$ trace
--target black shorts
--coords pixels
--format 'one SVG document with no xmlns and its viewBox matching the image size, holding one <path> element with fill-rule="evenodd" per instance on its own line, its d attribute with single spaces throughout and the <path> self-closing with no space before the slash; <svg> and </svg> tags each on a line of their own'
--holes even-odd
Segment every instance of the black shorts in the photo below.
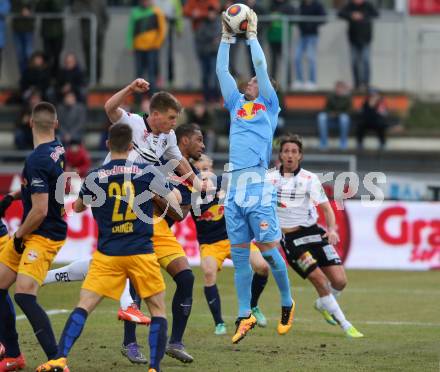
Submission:
<svg viewBox="0 0 440 372">
<path fill-rule="evenodd" d="M 309 227 L 301 227 L 300 230 L 284 235 L 281 244 L 289 264 L 303 279 L 306 279 L 310 273 L 318 267 L 322 267 L 343 264 L 334 247 L 330 245 L 327 239 L 323 237 L 325 230 L 315 224 Z"/>
</svg>

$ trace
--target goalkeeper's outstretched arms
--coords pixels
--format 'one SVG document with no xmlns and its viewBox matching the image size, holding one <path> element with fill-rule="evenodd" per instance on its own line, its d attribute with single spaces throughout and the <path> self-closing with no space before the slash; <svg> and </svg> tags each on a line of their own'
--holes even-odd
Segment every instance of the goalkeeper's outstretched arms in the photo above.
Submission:
<svg viewBox="0 0 440 372">
<path fill-rule="evenodd" d="M 218 51 L 216 65 L 216 71 L 219 82 L 222 95 L 226 105 L 234 93 L 238 93 L 237 84 L 232 76 L 229 71 L 229 58 L 230 44 L 235 43 L 236 40 L 235 35 L 230 32 L 229 31 L 225 23 L 224 15 L 222 13 L 222 36 Z"/>
<path fill-rule="evenodd" d="M 268 74 L 267 69 L 267 62 L 263 51 L 259 42 L 257 38 L 257 29 L 258 19 L 256 14 L 252 9 L 248 14 L 248 24 L 247 29 L 246 36 L 248 40 L 248 45 L 250 46 L 253 65 L 255 70 L 259 89 L 259 94 L 266 99 L 270 100 L 276 92 L 272 85 L 271 80 Z"/>
</svg>

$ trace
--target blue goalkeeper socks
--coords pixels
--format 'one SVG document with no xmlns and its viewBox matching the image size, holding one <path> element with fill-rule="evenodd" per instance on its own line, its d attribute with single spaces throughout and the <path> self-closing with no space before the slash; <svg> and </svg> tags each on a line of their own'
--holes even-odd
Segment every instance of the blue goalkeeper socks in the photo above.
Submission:
<svg viewBox="0 0 440 372">
<path fill-rule="evenodd" d="M 280 292 L 281 296 L 281 306 L 285 307 L 289 307 L 293 305 L 292 298 L 290 288 L 290 284 L 288 276 L 287 269 L 286 265 L 277 247 L 275 247 L 267 251 L 261 253 L 265 259 L 269 264 L 271 268 L 272 273 L 274 277 Z"/>
<path fill-rule="evenodd" d="M 86 310 L 82 308 L 77 307 L 71 314 L 66 323 L 58 345 L 58 354 L 56 358 L 67 357 L 71 349 L 83 330 L 88 314 Z"/>
<path fill-rule="evenodd" d="M 243 317 L 244 318 L 248 317 L 251 312 L 250 303 L 251 297 L 251 293 L 252 271 L 249 261 L 250 253 L 250 249 L 246 248 L 231 247 L 231 256 L 234 266 L 235 270 L 234 277 L 235 285 L 238 299 L 239 309 L 238 317 Z"/>
<path fill-rule="evenodd" d="M 215 284 L 212 286 L 208 286 L 210 287 L 205 286 L 204 289 L 205 296 L 209 307 L 214 319 L 216 325 L 219 324 L 224 323 L 224 322 L 221 315 L 221 302 L 219 294 L 217 285 Z"/>
<path fill-rule="evenodd" d="M 38 303 L 35 295 L 20 293 L 16 293 L 14 297 L 16 303 L 21 309 L 28 319 L 39 342 L 49 360 L 54 358 L 57 353 L 57 345 L 50 321 L 45 311 Z"/>
<path fill-rule="evenodd" d="M 160 363 L 163 358 L 165 351 L 167 339 L 167 320 L 162 317 L 152 317 L 150 327 L 149 337 L 150 355 L 150 363 L 149 368 L 156 369 L 154 370 L 160 371 Z"/>
<path fill-rule="evenodd" d="M 18 342 L 18 335 L 16 331 L 16 316 L 14 306 L 10 297 L 7 289 L 0 289 L 0 340 L 4 345 L 6 349 L 6 355 L 13 358 L 17 357 L 21 354 Z"/>
</svg>

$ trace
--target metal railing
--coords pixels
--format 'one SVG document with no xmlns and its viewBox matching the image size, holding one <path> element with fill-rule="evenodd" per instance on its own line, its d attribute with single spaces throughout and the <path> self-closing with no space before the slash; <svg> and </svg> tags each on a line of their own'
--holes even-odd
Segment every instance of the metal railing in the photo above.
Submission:
<svg viewBox="0 0 440 372">
<path fill-rule="evenodd" d="M 420 94 L 424 92 L 423 70 L 424 62 L 425 51 L 423 47 L 427 36 L 433 34 L 437 36 L 440 41 L 440 24 L 426 24 L 421 26 L 417 34 L 417 39 L 418 43 L 417 47 L 418 55 L 420 59 L 419 62 L 422 67 L 418 69 L 417 79 L 418 93 Z"/>
<path fill-rule="evenodd" d="M 281 80 L 280 84 L 284 91 L 287 87 L 288 81 L 288 70 L 290 67 L 291 56 L 290 49 L 292 42 L 293 32 L 290 31 L 293 25 L 306 22 L 322 23 L 326 23 L 326 24 L 343 20 L 337 16 L 337 13 L 332 12 L 325 16 L 286 15 L 263 15 L 258 18 L 264 28 L 269 23 L 275 21 L 282 21 L 282 47 Z M 409 16 L 405 13 L 398 13 L 393 11 L 391 12 L 386 12 L 380 17 L 371 22 L 383 22 L 398 23 L 400 26 L 401 39 L 403 40 L 402 45 L 400 45 L 400 55 L 403 65 L 400 78 L 400 89 L 406 89 L 407 73 L 408 45 L 404 41 L 408 32 L 407 17 Z"/>
</svg>

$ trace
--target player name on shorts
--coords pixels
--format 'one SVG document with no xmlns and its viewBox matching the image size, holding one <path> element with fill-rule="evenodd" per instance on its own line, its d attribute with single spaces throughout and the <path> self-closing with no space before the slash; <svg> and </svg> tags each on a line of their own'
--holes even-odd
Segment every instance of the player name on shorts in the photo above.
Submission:
<svg viewBox="0 0 440 372">
<path fill-rule="evenodd" d="M 132 233 L 133 231 L 133 223 L 129 222 L 126 222 L 126 223 L 112 227 L 112 233 L 122 233 L 120 234 L 127 233 Z"/>
<path fill-rule="evenodd" d="M 104 178 L 108 178 L 106 177 L 116 175 L 123 174 L 138 174 L 142 173 L 138 166 L 134 165 L 132 166 L 128 166 L 116 165 L 111 169 L 99 169 L 98 172 L 98 177 L 99 179 Z"/>
</svg>

